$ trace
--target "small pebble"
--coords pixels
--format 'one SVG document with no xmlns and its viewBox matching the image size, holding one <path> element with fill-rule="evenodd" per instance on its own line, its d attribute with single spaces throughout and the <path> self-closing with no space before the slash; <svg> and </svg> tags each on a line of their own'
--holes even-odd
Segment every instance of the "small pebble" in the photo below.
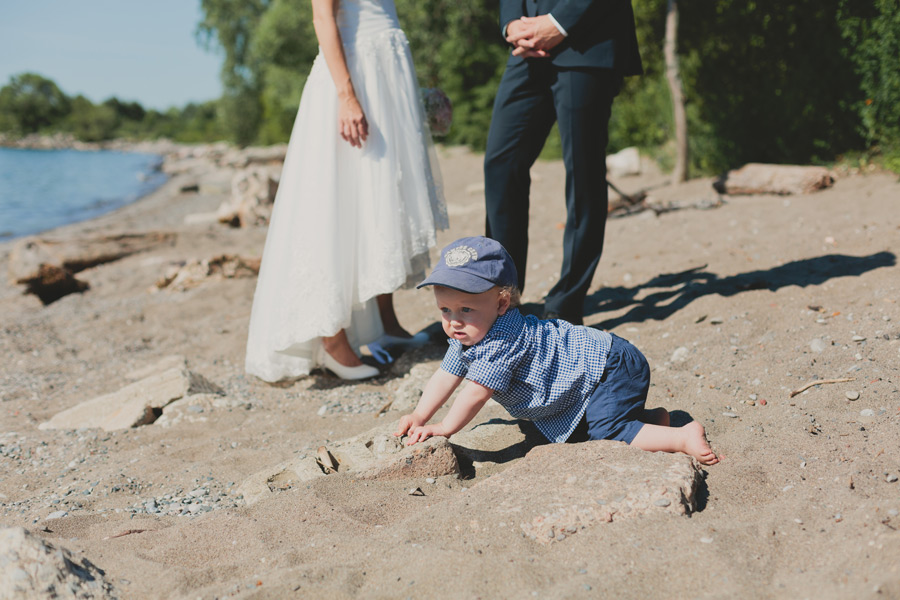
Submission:
<svg viewBox="0 0 900 600">
<path fill-rule="evenodd" d="M 845 395 L 848 400 L 853 401 L 858 400 L 860 396 L 859 392 L 854 390 L 846 391 Z"/>
<path fill-rule="evenodd" d="M 436 481 L 436 479 L 432 478 L 426 478 L 426 483 L 430 484 L 434 484 Z"/>
<path fill-rule="evenodd" d="M 866 337 L 858 335 L 854 335 L 851 339 L 855 342 L 861 342 L 866 340 Z"/>
<path fill-rule="evenodd" d="M 886 477 L 886 481 L 890 483 L 896 482 L 898 479 L 898 475 L 894 474 L 891 474 Z"/>
<path fill-rule="evenodd" d="M 767 402 L 765 399 L 761 399 L 759 402 L 760 405 L 764 406 L 768 403 Z"/>
<path fill-rule="evenodd" d="M 873 409 L 864 409 L 859 412 L 860 416 L 865 417 L 873 417 L 875 414 Z"/>
<path fill-rule="evenodd" d="M 677 363 L 685 362 L 689 356 L 689 352 L 688 348 L 682 346 L 676 349 L 673 353 L 670 358 L 670 362 Z"/>
<path fill-rule="evenodd" d="M 708 544 L 713 542 L 713 538 L 707 537 L 703 537 L 698 540 L 702 543 Z"/>
<path fill-rule="evenodd" d="M 660 498 L 654 502 L 654 505 L 662 507 L 667 507 L 671 505 L 671 501 L 669 499 L 665 498 Z"/>
<path fill-rule="evenodd" d="M 733 412 L 726 411 L 722 413 L 724 415 L 723 416 L 731 418 L 737 418 L 738 416 L 737 414 Z"/>
</svg>

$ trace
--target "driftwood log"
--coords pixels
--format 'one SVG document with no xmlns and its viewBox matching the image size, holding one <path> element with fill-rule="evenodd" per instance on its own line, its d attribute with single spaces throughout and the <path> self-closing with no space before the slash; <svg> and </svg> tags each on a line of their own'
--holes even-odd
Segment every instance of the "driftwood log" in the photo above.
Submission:
<svg viewBox="0 0 900 600">
<path fill-rule="evenodd" d="M 62 239 L 25 238 L 16 244 L 10 254 L 8 269 L 9 278 L 13 283 L 27 286 L 26 292 L 36 294 L 44 304 L 48 304 L 66 295 L 87 290 L 88 284 L 75 278 L 74 274 L 85 269 L 101 264 L 114 261 L 129 255 L 166 244 L 174 243 L 176 237 L 175 233 L 150 232 L 146 233 L 122 234 L 84 238 Z"/>
<path fill-rule="evenodd" d="M 728 171 L 713 184 L 718 193 L 735 195 L 770 194 L 783 195 L 804 194 L 830 187 L 834 182 L 834 175 L 825 167 L 807 166 L 778 165 L 755 163 L 749 163 L 739 169 Z"/>
</svg>

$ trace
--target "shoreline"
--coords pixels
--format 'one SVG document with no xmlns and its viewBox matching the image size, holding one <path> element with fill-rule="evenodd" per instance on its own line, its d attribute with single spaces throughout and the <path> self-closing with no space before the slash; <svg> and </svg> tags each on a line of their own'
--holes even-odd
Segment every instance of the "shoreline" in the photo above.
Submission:
<svg viewBox="0 0 900 600">
<path fill-rule="evenodd" d="M 44 134 L 30 134 L 23 137 L 14 137 L 7 134 L 0 133 L 0 147 L 16 149 L 47 150 L 60 150 L 97 151 L 101 150 L 142 153 L 164 155 L 172 153 L 185 146 L 167 139 L 137 141 L 126 139 L 117 139 L 99 142 L 85 142 L 77 140 L 73 135 L 66 133 Z"/>
<path fill-rule="evenodd" d="M 74 220 L 35 231 L 23 232 L 5 231 L 0 233 L 0 242 L 16 241 L 23 238 L 44 236 L 58 229 L 79 223 L 101 218 L 106 215 L 115 212 L 135 203 L 159 190 L 172 176 L 164 170 L 166 159 L 179 149 L 169 143 L 150 146 L 138 144 L 129 145 L 121 141 L 113 147 L 36 147 L 0 146 L 10 150 L 32 150 L 40 152 L 47 151 L 106 152 L 140 154 L 147 157 L 148 164 L 137 173 L 137 179 L 133 186 L 133 191 L 120 197 L 106 199 L 104 203 L 113 205 L 98 213 L 83 215 L 77 213 L 96 211 L 91 206 L 98 201 L 86 196 L 82 204 L 75 206 L 64 206 L 65 210 L 71 214 Z M 95 187 L 97 194 L 104 190 L 101 184 Z"/>
</svg>

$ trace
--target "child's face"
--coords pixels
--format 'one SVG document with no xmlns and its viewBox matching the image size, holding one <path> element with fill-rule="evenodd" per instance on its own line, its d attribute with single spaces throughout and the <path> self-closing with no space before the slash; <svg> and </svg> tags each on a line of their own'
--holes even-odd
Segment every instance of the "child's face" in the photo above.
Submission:
<svg viewBox="0 0 900 600">
<path fill-rule="evenodd" d="M 471 294 L 440 286 L 434 285 L 434 292 L 437 305 L 441 312 L 443 329 L 450 338 L 459 340 L 463 346 L 471 346 L 481 341 L 485 336 L 497 318 L 505 313 L 509 307 L 509 298 L 496 287 L 479 294 Z"/>
</svg>

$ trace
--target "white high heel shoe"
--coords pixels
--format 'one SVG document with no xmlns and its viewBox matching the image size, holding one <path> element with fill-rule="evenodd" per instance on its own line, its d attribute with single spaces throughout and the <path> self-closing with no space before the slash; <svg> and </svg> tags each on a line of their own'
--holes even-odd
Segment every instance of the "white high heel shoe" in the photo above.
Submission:
<svg viewBox="0 0 900 600">
<path fill-rule="evenodd" d="M 328 353 L 322 345 L 319 354 L 319 363 L 334 374 L 341 379 L 350 381 L 367 379 L 379 375 L 380 371 L 376 368 L 369 365 L 364 364 L 352 367 L 341 364 Z"/>
</svg>

